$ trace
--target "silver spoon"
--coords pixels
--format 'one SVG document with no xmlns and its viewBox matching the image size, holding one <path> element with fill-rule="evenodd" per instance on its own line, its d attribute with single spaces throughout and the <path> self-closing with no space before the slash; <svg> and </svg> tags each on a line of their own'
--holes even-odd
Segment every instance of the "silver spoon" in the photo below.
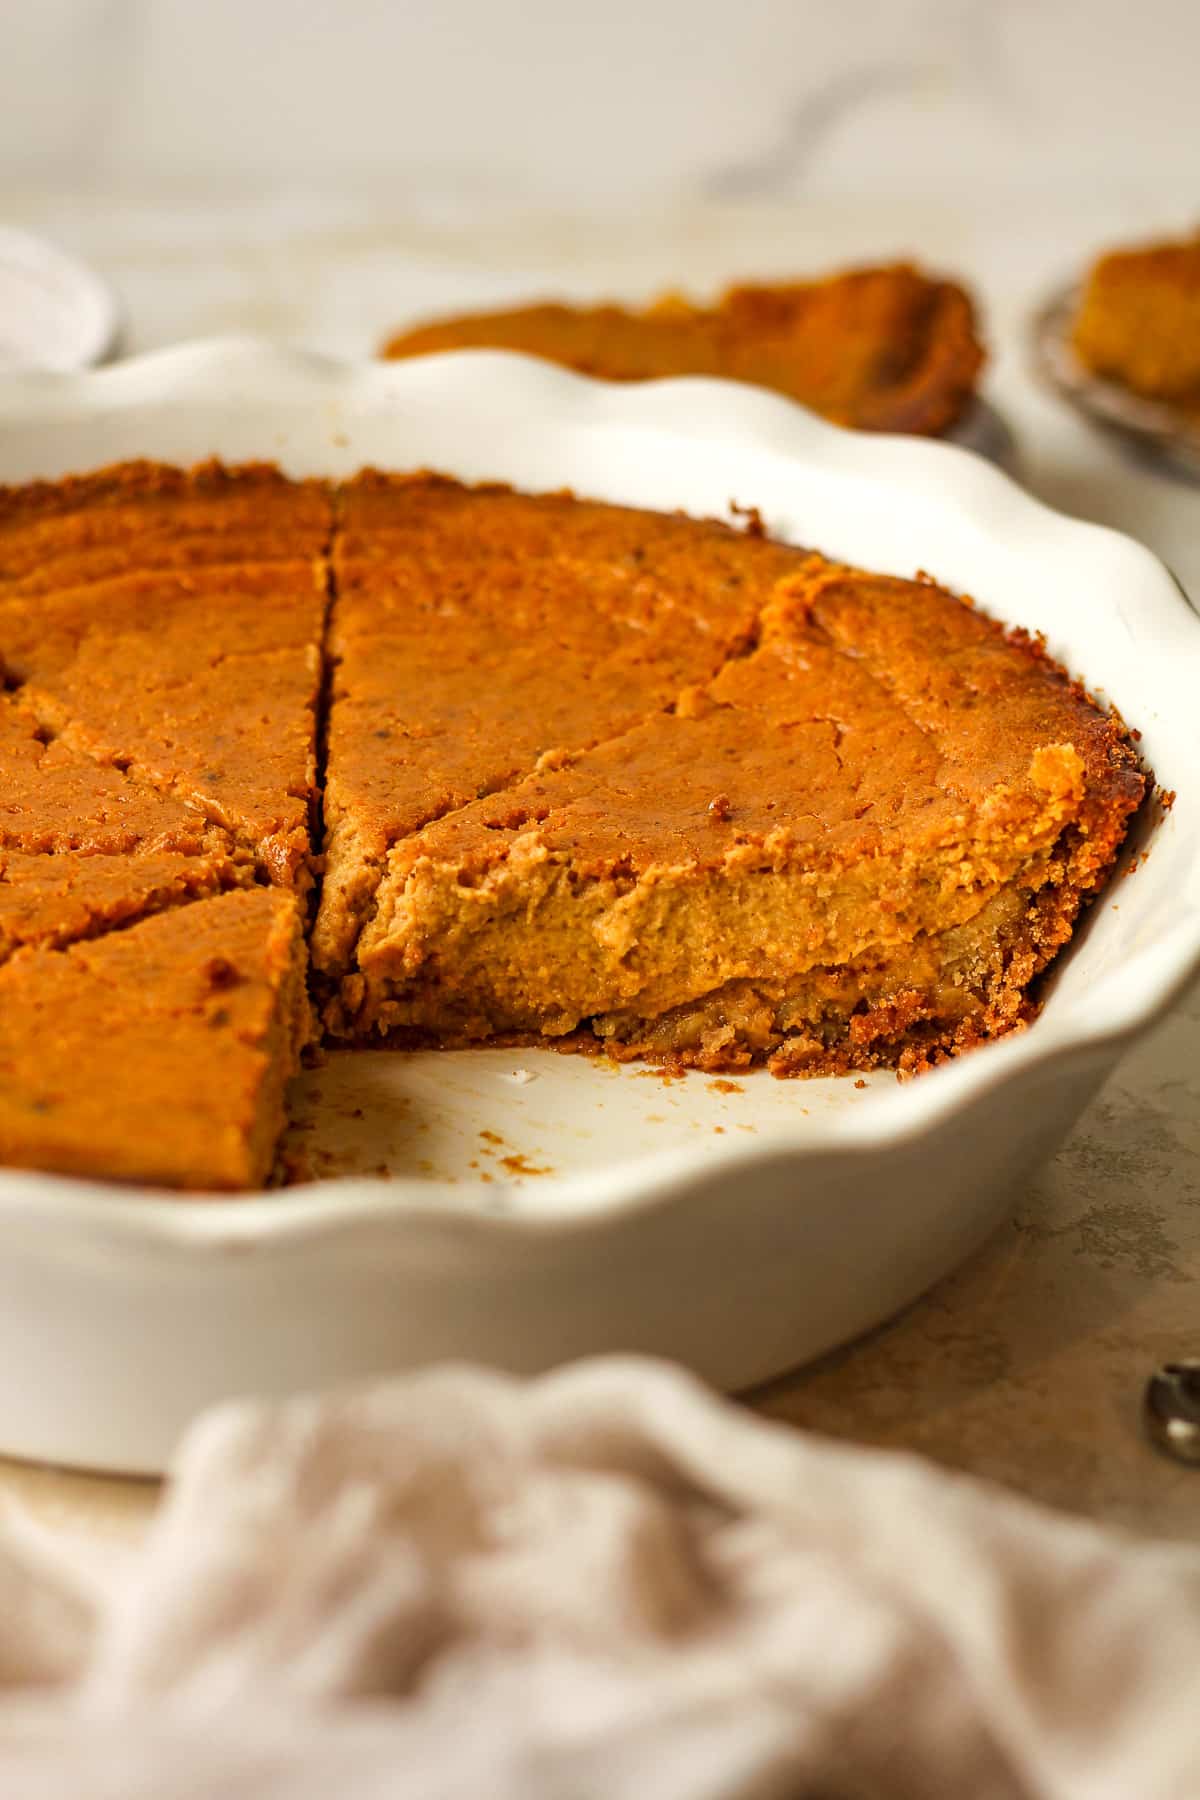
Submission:
<svg viewBox="0 0 1200 1800">
<path fill-rule="evenodd" d="M 1151 1440 L 1158 1449 L 1178 1461 L 1200 1466 L 1200 1358 L 1168 1362 L 1155 1371 L 1146 1386 L 1143 1411 L 1147 1430 Z"/>
</svg>

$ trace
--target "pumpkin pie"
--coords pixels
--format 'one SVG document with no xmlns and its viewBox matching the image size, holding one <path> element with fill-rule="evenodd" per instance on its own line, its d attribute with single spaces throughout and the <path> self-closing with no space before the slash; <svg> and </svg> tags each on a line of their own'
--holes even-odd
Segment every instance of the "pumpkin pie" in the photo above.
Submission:
<svg viewBox="0 0 1200 1800">
<path fill-rule="evenodd" d="M 840 424 L 869 430 L 937 434 L 951 428 L 971 401 L 983 359 L 970 298 L 958 284 L 931 277 L 909 264 L 855 269 L 820 280 L 730 287 L 711 308 L 669 294 L 641 311 L 610 305 L 590 307 L 543 304 L 434 320 L 391 337 L 382 354 L 392 359 L 467 348 L 495 348 L 530 353 L 586 374 L 622 381 L 689 375 L 722 377 L 774 389 Z"/>
<path fill-rule="evenodd" d="M 289 1078 L 309 1029 L 306 965 L 328 1037 L 346 1043 L 538 1042 L 716 1070 L 766 1062 L 778 1075 L 928 1065 L 1029 1019 L 1033 979 L 1069 937 L 1079 909 L 1104 881 L 1145 784 L 1125 732 L 1029 640 L 930 582 L 876 577 L 726 524 L 431 476 L 367 473 L 340 487 L 209 465 L 190 473 L 141 464 L 0 495 L 0 1162 L 197 1189 L 257 1186 L 268 1177 Z"/>
</svg>

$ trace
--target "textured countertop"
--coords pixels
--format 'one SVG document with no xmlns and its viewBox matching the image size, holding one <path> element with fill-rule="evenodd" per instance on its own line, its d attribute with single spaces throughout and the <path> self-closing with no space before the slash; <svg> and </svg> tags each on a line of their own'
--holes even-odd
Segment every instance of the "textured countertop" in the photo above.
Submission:
<svg viewBox="0 0 1200 1800">
<path fill-rule="evenodd" d="M 1120 527 L 1149 542 L 1200 595 L 1200 491 L 1132 462 L 1043 393 L 1029 373 L 1026 334 L 1029 311 L 1093 246 L 1146 229 L 1146 185 L 1011 198 L 981 208 L 972 201 L 815 195 L 662 202 L 632 222 L 608 213 L 589 222 L 533 211 L 466 219 L 389 205 L 376 194 L 339 202 L 312 194 L 209 200 L 141 187 L 97 201 L 44 180 L 6 189 L 0 176 L 0 218 L 44 229 L 91 258 L 120 288 L 126 309 L 128 350 L 209 332 L 248 328 L 347 355 L 368 352 L 393 325 L 437 307 L 531 292 L 640 295 L 668 285 L 707 289 L 732 276 L 829 266 L 858 257 L 911 251 L 969 279 L 983 298 L 993 353 L 986 389 L 1017 435 L 1020 477 L 1049 504 Z M 893 1324 L 752 1399 L 768 1415 L 863 1441 L 918 1449 L 954 1466 L 1001 1479 L 1036 1497 L 1144 1532 L 1200 1539 L 1200 1476 L 1153 1453 L 1139 1433 L 1140 1390 L 1155 1362 L 1200 1351 L 1200 995 L 1195 995 L 1129 1057 L 1053 1161 L 1013 1202 L 1012 1218 L 981 1253 Z M 152 1503 L 153 1487 L 0 1464 L 0 1488 L 55 1524 L 117 1537 L 136 1530 Z M 1165 198 L 1154 216 L 1177 223 Z"/>
</svg>

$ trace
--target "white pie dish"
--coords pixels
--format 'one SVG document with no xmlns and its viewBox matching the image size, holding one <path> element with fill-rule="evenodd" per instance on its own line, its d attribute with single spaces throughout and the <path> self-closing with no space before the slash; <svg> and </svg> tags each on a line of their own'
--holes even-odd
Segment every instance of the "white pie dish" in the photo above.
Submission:
<svg viewBox="0 0 1200 1800">
<path fill-rule="evenodd" d="M 1017 1183 L 1052 1150 L 1123 1053 L 1200 966 L 1200 622 L 1157 559 L 1127 538 L 1053 514 L 976 457 L 943 443 L 842 433 L 778 397 L 706 379 L 610 387 L 510 354 L 482 352 L 352 367 L 247 341 L 182 346 L 89 374 L 0 379 L 0 482 L 58 476 L 124 457 L 276 459 L 291 473 L 343 475 L 365 464 L 420 466 L 698 513 L 723 513 L 731 500 L 759 507 L 773 532 L 900 575 L 925 568 L 1008 620 L 1045 631 L 1051 650 L 1141 728 L 1147 761 L 1178 798 L 1170 813 L 1134 833 L 1147 861 L 1104 896 L 1057 976 L 1035 1027 L 915 1082 L 776 1082 L 758 1073 L 728 1095 L 695 1074 L 679 1085 L 542 1051 L 344 1055 L 304 1082 L 302 1099 L 341 1165 L 387 1163 L 392 1179 L 337 1178 L 248 1200 L 182 1199 L 21 1172 L 0 1172 L 0 1450 L 32 1457 L 126 1470 L 158 1470 L 190 1416 L 231 1392 L 289 1390 L 452 1355 L 530 1371 L 581 1353 L 619 1348 L 677 1357 L 724 1387 L 745 1386 L 826 1349 L 893 1313 L 979 1243 L 1003 1216 Z M 517 1176 L 506 1180 L 500 1148 L 517 1158 Z"/>
<path fill-rule="evenodd" d="M 52 244 L 19 229 L 0 225 L 0 369 L 35 367 L 62 371 L 80 369 L 111 356 L 120 330 L 120 307 L 115 295 L 98 274 Z"/>
</svg>

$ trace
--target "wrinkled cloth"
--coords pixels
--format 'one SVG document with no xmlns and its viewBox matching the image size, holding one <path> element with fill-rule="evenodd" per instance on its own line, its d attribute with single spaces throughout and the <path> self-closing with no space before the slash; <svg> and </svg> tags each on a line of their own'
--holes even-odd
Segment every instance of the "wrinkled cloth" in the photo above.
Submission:
<svg viewBox="0 0 1200 1800">
<path fill-rule="evenodd" d="M 192 1429 L 146 1543 L 107 1578 L 10 1524 L 0 1539 L 0 1795 L 36 1800 L 526 1800 L 1174 1800 L 1200 1797 L 1200 1554 L 1121 1538 L 906 1456 L 843 1447 L 759 1422 L 663 1364 L 605 1358 L 529 1382 L 455 1366 L 332 1396 L 221 1408 Z"/>
</svg>

